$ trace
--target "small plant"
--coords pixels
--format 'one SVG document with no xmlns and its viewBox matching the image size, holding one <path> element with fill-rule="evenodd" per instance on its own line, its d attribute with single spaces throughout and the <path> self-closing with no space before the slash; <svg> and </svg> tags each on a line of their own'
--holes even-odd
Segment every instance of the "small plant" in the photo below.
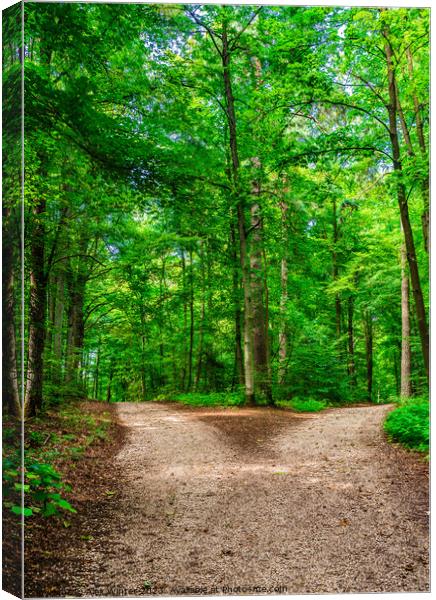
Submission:
<svg viewBox="0 0 436 600">
<path fill-rule="evenodd" d="M 3 460 L 3 469 L 4 491 L 5 495 L 12 495 L 16 501 L 10 508 L 12 512 L 18 515 L 30 516 L 39 512 L 44 516 L 58 515 L 60 510 L 64 510 L 74 513 L 77 512 L 66 499 L 61 496 L 60 490 L 70 491 L 70 487 L 63 482 L 60 475 L 51 465 L 35 462 L 24 467 L 24 484 L 22 480 L 22 471 L 11 458 Z M 25 506 L 18 504 L 18 493 L 24 493 Z"/>
<path fill-rule="evenodd" d="M 398 407 L 388 414 L 384 424 L 384 428 L 390 439 L 400 443 L 407 448 L 421 452 L 429 452 L 429 401 L 425 398 L 418 397 L 400 401 Z"/>
</svg>

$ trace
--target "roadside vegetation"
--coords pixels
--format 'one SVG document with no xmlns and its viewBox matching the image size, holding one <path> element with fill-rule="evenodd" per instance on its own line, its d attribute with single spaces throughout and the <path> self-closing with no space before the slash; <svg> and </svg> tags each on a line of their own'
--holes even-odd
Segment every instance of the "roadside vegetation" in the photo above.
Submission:
<svg viewBox="0 0 436 600">
<path fill-rule="evenodd" d="M 399 442 L 405 447 L 415 451 L 428 454 L 429 450 L 430 424 L 430 408 L 428 398 L 422 397 L 415 397 L 399 401 L 398 405 L 393 411 L 388 414 L 384 424 L 384 428 L 390 440 L 394 442 Z"/>
</svg>

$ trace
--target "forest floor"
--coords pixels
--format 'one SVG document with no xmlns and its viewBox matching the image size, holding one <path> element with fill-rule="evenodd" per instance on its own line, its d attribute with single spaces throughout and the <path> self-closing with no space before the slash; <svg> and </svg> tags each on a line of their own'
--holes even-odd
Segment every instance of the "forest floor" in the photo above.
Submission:
<svg viewBox="0 0 436 600">
<path fill-rule="evenodd" d="M 45 537 L 53 560 L 44 565 L 32 563 L 28 572 L 26 596 L 63 596 L 176 594 L 289 593 L 429 591 L 428 547 L 428 465 L 416 455 L 386 442 L 381 425 L 390 406 L 358 406 L 328 410 L 317 414 L 301 414 L 265 408 L 194 408 L 171 403 L 118 404 L 115 409 L 123 431 L 123 444 L 114 446 L 114 455 L 100 456 L 100 467 L 106 472 L 106 482 L 89 491 L 73 527 Z"/>
</svg>

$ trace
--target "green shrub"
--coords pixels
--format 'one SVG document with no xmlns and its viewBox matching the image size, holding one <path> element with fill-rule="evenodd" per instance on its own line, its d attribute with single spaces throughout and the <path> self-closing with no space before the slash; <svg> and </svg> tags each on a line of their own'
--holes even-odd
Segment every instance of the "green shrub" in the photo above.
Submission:
<svg viewBox="0 0 436 600">
<path fill-rule="evenodd" d="M 280 408 L 291 409 L 297 412 L 319 412 L 327 407 L 327 402 L 324 400 L 317 400 L 313 398 L 300 398 L 296 397 L 291 400 L 280 400 L 276 402 L 276 406 Z"/>
<path fill-rule="evenodd" d="M 195 406 L 239 406 L 244 404 L 244 395 L 240 392 L 220 392 L 202 393 L 192 392 L 190 393 L 160 395 L 153 399 L 156 401 L 173 401 L 188 405 Z"/>
<path fill-rule="evenodd" d="M 238 392 L 214 392 L 206 394 L 198 393 L 177 394 L 173 399 L 184 404 L 195 406 L 241 406 L 244 402 L 244 395 Z"/>
<path fill-rule="evenodd" d="M 35 513 L 41 512 L 43 516 L 48 516 L 58 515 L 60 509 L 75 513 L 76 511 L 66 499 L 61 496 L 60 490 L 71 491 L 71 488 L 62 481 L 61 476 L 51 465 L 34 462 L 25 465 L 24 474 L 24 485 L 22 481 L 21 470 L 19 463 L 19 455 L 3 459 L 3 487 L 4 495 L 11 497 L 12 502 L 5 501 L 5 506 L 10 507 L 11 511 L 18 515 L 30 516 Z M 20 497 L 17 495 L 24 491 L 25 507 L 19 504 Z"/>
<path fill-rule="evenodd" d="M 397 408 L 396 408 L 388 414 L 384 424 L 384 428 L 389 437 L 393 441 L 399 442 L 406 447 L 421 452 L 428 452 L 429 448 L 429 401 L 425 398 L 413 398 L 401 401 Z"/>
</svg>

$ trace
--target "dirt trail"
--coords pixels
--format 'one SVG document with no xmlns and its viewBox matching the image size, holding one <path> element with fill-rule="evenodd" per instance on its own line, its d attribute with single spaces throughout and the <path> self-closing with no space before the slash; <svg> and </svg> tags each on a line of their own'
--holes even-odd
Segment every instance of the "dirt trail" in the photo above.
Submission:
<svg viewBox="0 0 436 600">
<path fill-rule="evenodd" d="M 116 458 L 116 466 L 123 474 L 111 513 L 99 515 L 98 532 L 70 581 L 69 595 L 213 593 L 287 593 L 428 591 L 428 506 L 427 469 L 415 457 L 386 443 L 380 425 L 389 406 L 373 406 L 333 409 L 314 415 L 300 416 L 272 409 L 194 409 L 172 404 L 125 404 L 117 405 L 119 418 L 127 430 L 126 442 Z"/>
</svg>

